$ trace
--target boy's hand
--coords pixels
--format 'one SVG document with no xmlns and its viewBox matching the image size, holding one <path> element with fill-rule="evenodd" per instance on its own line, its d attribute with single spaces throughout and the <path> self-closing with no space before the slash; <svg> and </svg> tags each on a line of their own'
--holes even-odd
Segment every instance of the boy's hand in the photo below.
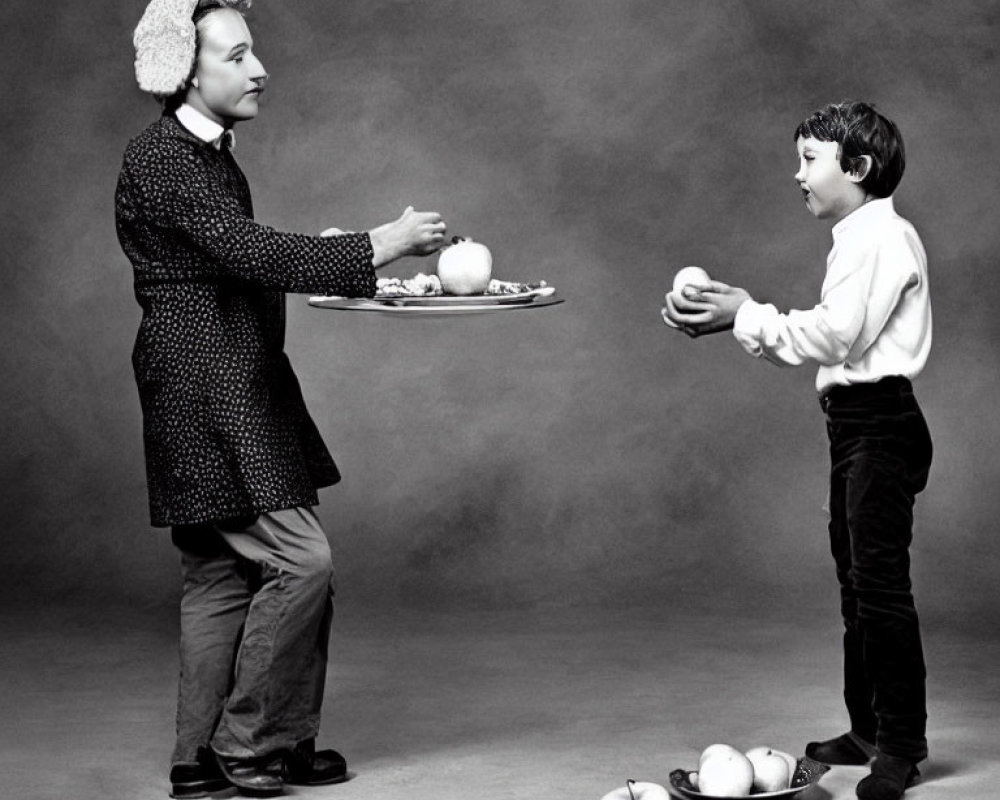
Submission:
<svg viewBox="0 0 1000 800">
<path fill-rule="evenodd" d="M 679 296 L 668 292 L 665 297 L 666 306 L 660 311 L 665 323 L 679 329 L 692 338 L 731 329 L 737 312 L 742 304 L 751 298 L 745 290 L 712 280 L 709 284 L 697 287 L 686 287 L 683 294 Z"/>
<path fill-rule="evenodd" d="M 445 240 L 446 226 L 440 214 L 436 212 L 417 212 L 409 205 L 396 221 L 379 226 L 369 232 L 374 252 L 373 263 L 376 268 L 383 266 L 401 257 L 410 255 L 425 256 L 437 251 L 441 248 Z"/>
</svg>

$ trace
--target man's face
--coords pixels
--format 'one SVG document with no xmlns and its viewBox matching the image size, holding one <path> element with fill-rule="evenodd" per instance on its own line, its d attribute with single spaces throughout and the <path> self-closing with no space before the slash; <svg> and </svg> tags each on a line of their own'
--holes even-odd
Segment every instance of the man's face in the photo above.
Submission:
<svg viewBox="0 0 1000 800">
<path fill-rule="evenodd" d="M 227 128 L 237 121 L 252 119 L 258 114 L 258 99 L 266 80 L 266 73 L 262 64 L 252 52 L 252 38 L 243 16 L 233 9 L 221 9 L 211 12 L 198 22 L 200 49 L 194 77 L 186 98 L 189 103 L 210 118 Z"/>
<path fill-rule="evenodd" d="M 794 178 L 803 194 L 807 207 L 817 218 L 838 221 L 853 211 L 863 202 L 865 194 L 859 185 L 858 179 L 841 170 L 839 157 L 840 147 L 837 142 L 828 142 L 810 138 L 799 137 L 796 143 L 799 157 L 799 169 Z"/>
</svg>

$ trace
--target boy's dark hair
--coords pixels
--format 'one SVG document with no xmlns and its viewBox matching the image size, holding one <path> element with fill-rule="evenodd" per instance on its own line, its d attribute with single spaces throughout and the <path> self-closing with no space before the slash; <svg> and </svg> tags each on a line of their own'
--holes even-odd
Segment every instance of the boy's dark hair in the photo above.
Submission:
<svg viewBox="0 0 1000 800">
<path fill-rule="evenodd" d="M 794 139 L 811 138 L 827 142 L 837 142 L 840 146 L 840 167 L 846 173 L 863 167 L 862 155 L 869 155 L 872 161 L 870 169 L 860 185 L 866 192 L 881 198 L 889 197 L 900 183 L 905 167 L 905 156 L 903 140 L 898 126 L 867 102 L 848 101 L 829 105 L 817 111 L 797 126 Z"/>
</svg>

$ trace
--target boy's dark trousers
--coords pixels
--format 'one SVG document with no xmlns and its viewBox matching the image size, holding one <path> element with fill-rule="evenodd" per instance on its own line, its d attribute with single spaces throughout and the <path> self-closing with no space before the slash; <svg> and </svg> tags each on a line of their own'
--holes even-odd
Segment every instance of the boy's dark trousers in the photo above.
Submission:
<svg viewBox="0 0 1000 800">
<path fill-rule="evenodd" d="M 894 375 L 876 383 L 834 387 L 819 398 L 827 417 L 831 459 L 830 512 L 829 535 L 841 590 L 841 606 L 844 623 L 844 693 L 852 731 L 886 754 L 917 762 L 927 757 L 926 728 L 925 669 L 918 619 L 911 590 L 909 548 L 912 537 L 914 497 L 926 486 L 932 455 L 932 442 L 909 380 Z"/>
</svg>

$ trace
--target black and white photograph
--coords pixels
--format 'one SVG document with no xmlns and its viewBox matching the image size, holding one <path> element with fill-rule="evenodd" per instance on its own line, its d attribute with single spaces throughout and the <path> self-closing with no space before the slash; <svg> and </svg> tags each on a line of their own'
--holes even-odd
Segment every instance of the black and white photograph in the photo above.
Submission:
<svg viewBox="0 0 1000 800">
<path fill-rule="evenodd" d="M 818 0 L 98 0 L 88 3 L 9 1 L 2 5 L 1 412 L 0 797 L 16 800 L 137 800 L 266 797 L 324 800 L 992 800 L 1000 795 L 1000 587 L 1000 422 L 993 417 L 1000 386 L 1000 225 L 994 220 L 1000 179 L 1000 6 L 990 1 Z"/>
</svg>

